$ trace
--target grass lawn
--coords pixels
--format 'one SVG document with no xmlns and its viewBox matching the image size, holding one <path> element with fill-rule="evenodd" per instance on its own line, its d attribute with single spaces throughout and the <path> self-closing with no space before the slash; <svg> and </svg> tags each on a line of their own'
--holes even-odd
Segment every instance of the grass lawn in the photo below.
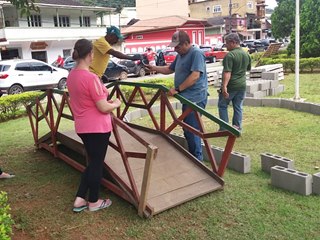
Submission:
<svg viewBox="0 0 320 240">
<path fill-rule="evenodd" d="M 102 189 L 101 196 L 107 195 L 115 202 L 108 210 L 91 213 L 74 214 L 71 210 L 74 197 L 80 178 L 80 173 L 42 149 L 35 152 L 31 130 L 27 116 L 0 124 L 0 165 L 4 170 L 13 171 L 17 176 L 13 179 L 0 181 L 0 189 L 8 192 L 12 215 L 15 222 L 13 239 L 148 239 L 291 239 L 320 239 L 319 216 L 320 207 L 319 205 L 320 197 L 314 195 L 306 197 L 272 187 L 270 183 L 270 176 L 260 170 L 260 153 L 269 152 L 285 156 L 294 160 L 296 169 L 312 174 L 316 172 L 315 167 L 320 165 L 320 120 L 319 116 L 284 109 L 244 107 L 244 130 L 242 135 L 236 142 L 234 150 L 250 155 L 252 163 L 251 174 L 240 174 L 228 169 L 224 175 L 225 189 L 209 194 L 157 215 L 151 219 L 140 219 L 134 207 L 106 190 Z M 301 75 L 301 97 L 313 102 L 320 102 L 319 91 L 319 74 Z M 288 75 L 284 81 L 287 90 L 280 95 L 288 99 L 294 96 L 294 75 Z M 216 115 L 217 109 L 211 106 L 208 110 Z M 206 128 L 217 128 L 207 121 Z M 211 97 L 215 97 L 215 90 L 211 88 Z M 221 142 L 213 141 L 214 145 L 221 146 Z M 143 119 L 138 121 L 147 122 Z"/>
</svg>

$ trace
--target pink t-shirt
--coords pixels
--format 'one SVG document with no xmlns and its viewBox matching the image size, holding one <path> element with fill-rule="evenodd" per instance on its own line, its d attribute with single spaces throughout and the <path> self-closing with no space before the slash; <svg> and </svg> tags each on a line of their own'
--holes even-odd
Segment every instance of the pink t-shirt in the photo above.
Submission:
<svg viewBox="0 0 320 240">
<path fill-rule="evenodd" d="M 112 131 L 111 117 L 109 113 L 104 113 L 100 112 L 96 106 L 96 102 L 103 99 L 107 99 L 109 93 L 105 86 L 101 82 L 98 76 L 86 70 L 77 69 L 73 69 L 69 74 L 67 81 L 67 86 L 70 97 L 70 102 L 75 122 L 75 129 L 77 133 L 106 133 Z"/>
</svg>

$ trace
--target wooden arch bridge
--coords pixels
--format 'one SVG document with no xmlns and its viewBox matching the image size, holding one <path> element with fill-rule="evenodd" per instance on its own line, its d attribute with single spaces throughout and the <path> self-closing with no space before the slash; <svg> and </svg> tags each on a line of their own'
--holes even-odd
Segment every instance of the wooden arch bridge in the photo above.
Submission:
<svg viewBox="0 0 320 240">
<path fill-rule="evenodd" d="M 123 103 L 112 116 L 113 131 L 105 161 L 105 173 L 101 184 L 136 207 L 140 216 L 150 217 L 161 212 L 203 195 L 223 188 L 224 182 L 222 178 L 236 139 L 241 133 L 236 129 L 179 95 L 174 97 L 190 107 L 185 113 L 176 113 L 167 96 L 168 89 L 163 85 L 121 81 L 111 83 L 107 86 L 110 90 L 110 98 L 117 97 L 121 99 Z M 54 90 L 48 90 L 27 107 L 28 114 L 36 147 L 45 149 L 74 168 L 83 172 L 87 163 L 86 154 L 81 140 L 74 131 L 73 118 L 67 91 Z M 198 161 L 190 153 L 170 137 L 170 133 L 177 128 L 185 128 L 202 138 L 209 159 L 210 169 Z M 126 114 L 132 109 L 144 109 L 148 114 L 150 118 L 149 126 L 143 126 L 126 121 Z M 220 164 L 217 164 L 208 140 L 222 136 L 226 140 L 225 149 Z M 195 111 L 200 127 L 199 131 L 184 123 L 183 118 L 192 111 Z M 221 125 L 227 130 L 216 132 L 207 132 L 203 122 L 204 118 L 211 123 Z M 151 90 L 155 92 L 149 100 L 146 93 Z M 158 108 L 158 114 L 154 110 Z"/>
</svg>

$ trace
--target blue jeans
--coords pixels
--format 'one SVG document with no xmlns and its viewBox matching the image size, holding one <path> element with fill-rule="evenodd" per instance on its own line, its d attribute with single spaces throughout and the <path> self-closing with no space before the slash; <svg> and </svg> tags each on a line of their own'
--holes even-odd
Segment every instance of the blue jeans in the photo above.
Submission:
<svg viewBox="0 0 320 240">
<path fill-rule="evenodd" d="M 221 119 L 228 123 L 229 122 L 228 111 L 228 106 L 230 102 L 231 101 L 232 101 L 233 109 L 234 110 L 233 114 L 232 125 L 238 127 L 241 131 L 242 125 L 243 106 L 243 102 L 245 97 L 245 91 L 235 91 L 233 92 L 229 92 L 229 97 L 228 99 L 224 98 L 223 94 L 221 92 L 219 95 L 218 106 L 220 119 Z M 220 130 L 224 130 L 223 129 L 220 125 Z"/>
<path fill-rule="evenodd" d="M 188 148 L 190 153 L 200 161 L 203 161 L 202 147 L 201 142 L 201 138 L 189 131 L 185 129 L 183 129 L 184 131 L 184 135 L 188 144 Z M 199 125 L 195 115 L 194 111 L 184 118 L 186 119 L 182 120 L 187 124 L 198 130 L 199 130 Z M 207 103 L 207 97 L 206 99 L 195 104 L 204 109 Z M 182 104 L 182 112 L 186 111 L 186 110 L 188 106 L 184 104 Z"/>
</svg>

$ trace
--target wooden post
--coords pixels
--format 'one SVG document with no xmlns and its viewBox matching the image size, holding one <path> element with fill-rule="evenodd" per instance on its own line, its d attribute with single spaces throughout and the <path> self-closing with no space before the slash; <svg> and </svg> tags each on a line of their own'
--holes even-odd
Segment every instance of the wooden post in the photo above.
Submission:
<svg viewBox="0 0 320 240">
<path fill-rule="evenodd" d="M 143 217 L 143 213 L 145 210 L 147 203 L 147 198 L 150 182 L 151 173 L 153 160 L 156 158 L 157 151 L 158 149 L 156 146 L 150 145 L 147 148 L 147 155 L 145 164 L 144 169 L 144 173 L 142 182 L 140 198 L 139 200 L 138 213 L 140 217 Z"/>
</svg>

